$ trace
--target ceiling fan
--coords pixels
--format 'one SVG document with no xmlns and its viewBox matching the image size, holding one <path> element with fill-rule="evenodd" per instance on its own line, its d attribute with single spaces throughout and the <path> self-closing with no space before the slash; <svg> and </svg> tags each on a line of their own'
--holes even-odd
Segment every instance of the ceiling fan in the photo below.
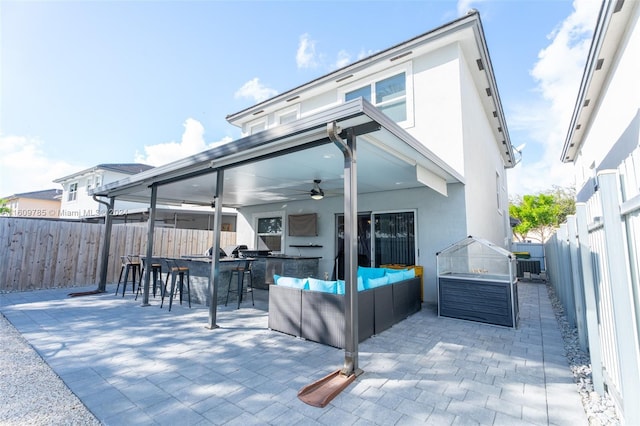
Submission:
<svg viewBox="0 0 640 426">
<path fill-rule="evenodd" d="M 316 200 L 320 200 L 324 198 L 324 191 L 320 188 L 319 184 L 321 183 L 321 179 L 316 179 L 315 178 L 313 187 L 310 191 L 309 194 L 312 199 Z"/>
</svg>

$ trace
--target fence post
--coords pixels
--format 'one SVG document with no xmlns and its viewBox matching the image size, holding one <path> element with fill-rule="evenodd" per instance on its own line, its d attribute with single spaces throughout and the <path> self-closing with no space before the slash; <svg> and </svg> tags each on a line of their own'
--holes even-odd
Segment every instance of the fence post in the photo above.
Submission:
<svg viewBox="0 0 640 426">
<path fill-rule="evenodd" d="M 621 219 L 617 172 L 613 170 L 603 170 L 597 174 L 601 199 L 606 251 L 611 285 L 611 294 L 614 311 L 614 320 L 617 345 L 616 351 L 618 356 L 621 374 L 621 390 L 624 409 L 624 420 L 626 424 L 640 424 L 640 406 L 637 399 L 640 394 L 640 357 L 638 353 L 638 337 L 634 315 L 633 302 L 634 298 L 630 275 L 628 253 L 625 249 L 625 237 L 623 231 L 623 224 Z"/>
<path fill-rule="evenodd" d="M 559 262 L 560 276 L 560 282 L 555 284 L 557 289 L 561 284 L 562 288 L 558 292 L 561 296 L 561 300 L 565 309 L 565 314 L 570 325 L 572 326 L 576 326 L 576 310 L 571 270 L 571 260 L 569 244 L 569 232 L 567 223 L 562 223 L 558 231 L 560 252 L 562 261 Z"/>
<path fill-rule="evenodd" d="M 578 255 L 579 245 L 578 247 L 576 217 L 573 215 L 567 215 L 567 223 L 569 247 L 571 263 L 571 267 L 576 325 L 578 332 L 580 346 L 583 351 L 587 351 L 587 335 L 585 322 L 584 295 L 582 285 L 582 279 L 580 271 L 580 259 Z"/>
<path fill-rule="evenodd" d="M 591 249 L 589 241 L 587 215 L 585 203 L 576 203 L 576 220 L 581 268 L 585 306 L 586 327 L 588 338 L 588 347 L 592 369 L 592 381 L 596 392 L 601 395 L 604 395 L 604 390 L 602 368 L 602 359 L 597 307 L 597 303 L 591 256 Z"/>
</svg>

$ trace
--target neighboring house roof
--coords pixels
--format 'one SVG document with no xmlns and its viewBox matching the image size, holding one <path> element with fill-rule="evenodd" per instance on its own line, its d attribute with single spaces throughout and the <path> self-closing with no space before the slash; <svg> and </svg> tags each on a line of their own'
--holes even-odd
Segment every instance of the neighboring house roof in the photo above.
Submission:
<svg viewBox="0 0 640 426">
<path fill-rule="evenodd" d="M 576 102 L 561 155 L 561 161 L 566 163 L 574 161 L 581 149 L 589 129 L 592 115 L 597 113 L 599 106 L 599 100 L 606 91 L 609 83 L 609 75 L 615 67 L 618 55 L 628 28 L 628 22 L 633 16 L 634 9 L 639 6 L 640 2 L 608 1 L 603 1 L 594 33 Z"/>
<path fill-rule="evenodd" d="M 111 171 L 131 175 L 146 171 L 153 168 L 153 166 L 140 163 L 108 163 L 104 164 L 99 164 L 95 166 L 64 177 L 59 178 L 53 181 L 59 183 L 85 175 L 93 173 L 99 170 Z"/>
<path fill-rule="evenodd" d="M 486 91 L 487 96 L 483 96 L 483 105 L 488 116 L 494 118 L 493 129 L 497 140 L 507 147 L 505 151 L 501 150 L 507 168 L 515 166 L 514 148 L 512 146 L 485 38 L 478 10 L 472 9 L 466 15 L 432 30 L 358 61 L 233 114 L 229 114 L 226 118 L 228 122 L 235 124 L 249 117 L 256 118 L 279 109 L 288 102 L 306 99 L 327 91 L 327 87 L 347 80 L 351 81 L 387 68 L 397 60 L 415 57 L 449 44 L 459 42 L 470 61 L 470 66 L 474 63 L 482 73 L 474 73 L 474 79 L 479 90 Z"/>
<path fill-rule="evenodd" d="M 7 200 L 23 198 L 33 199 L 48 200 L 59 200 L 63 192 L 59 189 L 48 189 L 46 190 L 34 191 L 30 192 L 20 193 L 15 194 L 2 198 Z"/>
</svg>

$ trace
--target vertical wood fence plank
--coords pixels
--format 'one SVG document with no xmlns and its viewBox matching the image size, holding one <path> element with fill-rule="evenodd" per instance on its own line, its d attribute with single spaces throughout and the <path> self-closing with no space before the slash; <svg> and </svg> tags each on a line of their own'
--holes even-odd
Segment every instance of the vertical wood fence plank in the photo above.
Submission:
<svg viewBox="0 0 640 426">
<path fill-rule="evenodd" d="M 104 243 L 104 224 L 98 224 L 40 219 L 12 218 L 0 218 L 0 292 L 75 286 L 98 283 L 101 255 Z M 164 257 L 177 257 L 193 254 L 202 254 L 212 245 L 213 237 L 212 232 L 207 230 L 192 230 L 169 228 L 155 228 L 153 256 Z M 121 266 L 120 256 L 127 254 L 142 254 L 146 253 L 147 235 L 147 226 L 116 224 L 112 229 L 107 277 L 107 283 L 117 283 Z M 223 231 L 221 240 L 222 246 L 235 244 L 235 233 Z"/>
</svg>

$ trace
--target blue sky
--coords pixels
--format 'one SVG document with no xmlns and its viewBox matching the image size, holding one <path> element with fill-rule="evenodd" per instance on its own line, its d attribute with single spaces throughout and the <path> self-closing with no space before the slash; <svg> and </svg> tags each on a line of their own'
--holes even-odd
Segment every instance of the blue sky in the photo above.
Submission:
<svg viewBox="0 0 640 426">
<path fill-rule="evenodd" d="M 559 162 L 560 153 L 577 93 L 600 3 L 596 0 L 406 1 L 167 1 L 4 1 L 0 2 L 0 196 L 58 187 L 52 180 L 103 163 L 143 162 L 153 165 L 164 164 L 240 136 L 239 130 L 226 122 L 225 117 L 270 96 L 281 93 L 356 60 L 416 36 L 452 20 L 474 7 L 480 12 L 512 143 L 516 148 L 525 144 L 522 163 L 508 172 L 510 195 L 534 193 L 559 185 L 570 185 L 572 167 Z"/>
</svg>

